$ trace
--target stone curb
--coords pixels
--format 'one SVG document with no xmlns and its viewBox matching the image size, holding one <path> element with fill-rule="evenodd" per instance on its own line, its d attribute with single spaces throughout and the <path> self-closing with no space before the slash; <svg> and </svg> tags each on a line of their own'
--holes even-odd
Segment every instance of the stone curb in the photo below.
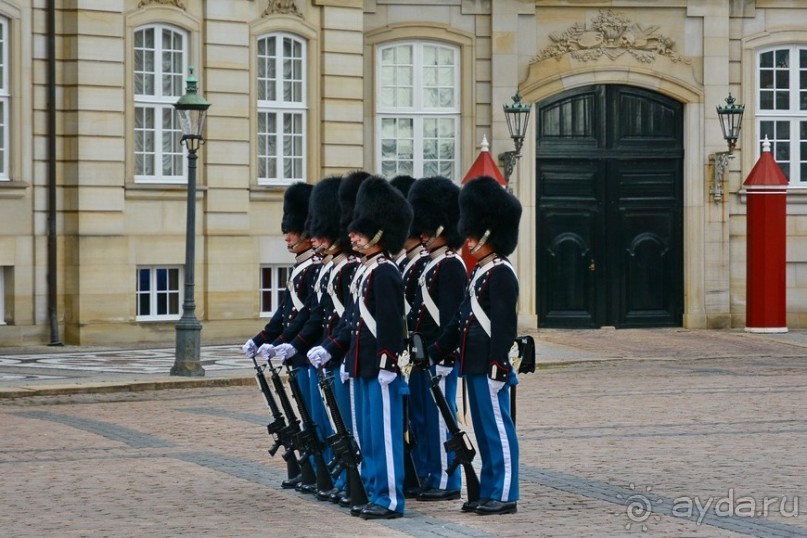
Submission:
<svg viewBox="0 0 807 538">
<path fill-rule="evenodd" d="M 98 394 L 120 392 L 136 392 L 154 390 L 224 387 L 255 385 L 254 373 L 242 377 L 189 377 L 162 377 L 153 380 L 133 381 L 118 380 L 114 381 L 90 381 L 59 385 L 33 385 L 26 387 L 0 387 L 0 400 L 5 399 L 41 396 L 72 395 L 77 394 Z M 620 357 L 606 357 L 604 358 L 540 362 L 536 363 L 536 371 L 551 368 L 563 367 L 577 364 L 601 362 L 620 360 L 671 360 L 650 358 L 640 359 Z M 286 373 L 282 372 L 281 377 L 286 377 Z"/>
<path fill-rule="evenodd" d="M 243 376 L 223 377 L 161 377 L 151 380 L 122 380 L 106 381 L 90 380 L 68 384 L 37 385 L 12 387 L 0 387 L 0 399 L 79 394 L 96 394 L 120 392 L 135 392 L 155 390 L 226 387 L 231 386 L 245 386 L 255 384 L 254 372 Z M 728 356 L 680 357 L 648 356 L 644 357 L 609 356 L 577 359 L 540 361 L 536 362 L 536 371 L 573 365 L 617 361 L 667 361 L 732 358 Z M 797 347 L 807 347 L 807 344 L 787 342 Z M 285 371 L 280 375 L 285 377 Z"/>
<path fill-rule="evenodd" d="M 249 373 L 224 374 L 217 377 L 171 377 L 161 376 L 155 379 L 146 379 L 128 380 L 118 379 L 105 381 L 96 379 L 78 380 L 56 384 L 24 385 L 0 387 L 0 400 L 7 398 L 22 398 L 34 396 L 51 396 L 77 394 L 97 394 L 117 392 L 136 392 L 154 390 L 242 386 L 255 384 L 254 370 Z M 624 360 L 637 361 L 665 361 L 690 360 L 704 358 L 725 358 L 712 355 L 698 357 L 692 356 L 626 356 L 622 355 L 606 356 L 591 355 L 580 359 L 580 350 L 574 350 L 575 357 L 564 360 L 553 359 L 536 362 L 536 370 L 559 368 L 572 365 Z M 795 332 L 783 338 L 771 338 L 770 335 L 758 333 L 739 333 L 753 339 L 768 340 L 796 348 L 807 348 L 807 334 Z M 542 343 L 548 346 L 563 346 L 552 341 Z"/>
<path fill-rule="evenodd" d="M 256 381 L 253 375 L 248 377 L 192 378 L 162 378 L 144 381 L 89 381 L 84 383 L 65 385 L 47 385 L 24 387 L 0 387 L 0 399 L 45 396 L 83 394 L 95 394 L 119 392 L 137 392 L 154 390 L 221 387 L 254 385 Z"/>
</svg>

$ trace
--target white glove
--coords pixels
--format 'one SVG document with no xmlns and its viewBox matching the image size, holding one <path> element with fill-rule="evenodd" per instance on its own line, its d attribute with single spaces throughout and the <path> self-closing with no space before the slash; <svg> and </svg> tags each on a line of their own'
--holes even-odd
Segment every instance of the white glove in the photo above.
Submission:
<svg viewBox="0 0 807 538">
<path fill-rule="evenodd" d="M 505 385 L 505 381 L 500 381 L 494 380 L 488 377 L 487 379 L 490 393 L 494 395 L 498 394 L 503 388 Z"/>
<path fill-rule="evenodd" d="M 317 367 L 322 366 L 324 367 L 331 358 L 331 355 L 321 346 L 315 346 L 308 351 L 307 356 L 312 366 Z"/>
<path fill-rule="evenodd" d="M 263 344 L 257 349 L 257 353 L 261 355 L 264 360 L 268 360 L 275 356 L 276 352 L 274 346 L 270 344 Z"/>
<path fill-rule="evenodd" d="M 437 375 L 443 378 L 445 378 L 450 374 L 453 372 L 453 367 L 444 366 L 439 364 L 435 366 L 436 372 Z"/>
<path fill-rule="evenodd" d="M 296 348 L 292 344 L 284 343 L 280 344 L 274 348 L 275 354 L 278 357 L 284 362 L 294 356 L 297 352 Z"/>
<path fill-rule="evenodd" d="M 241 349 L 244 355 L 248 358 L 254 357 L 258 353 L 258 349 L 256 345 L 252 339 L 248 339 Z"/>
<path fill-rule="evenodd" d="M 342 363 L 340 367 L 340 378 L 342 382 L 343 383 L 347 383 L 349 380 L 349 373 L 347 372 L 345 363 Z"/>
<path fill-rule="evenodd" d="M 381 386 L 384 387 L 388 386 L 391 383 L 397 378 L 397 373 L 387 370 L 380 369 L 378 375 L 378 380 Z"/>
</svg>

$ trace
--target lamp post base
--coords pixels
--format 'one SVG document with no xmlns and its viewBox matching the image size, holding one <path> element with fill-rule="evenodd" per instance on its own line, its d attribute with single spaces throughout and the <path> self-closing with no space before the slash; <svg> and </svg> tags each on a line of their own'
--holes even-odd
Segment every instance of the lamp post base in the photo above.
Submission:
<svg viewBox="0 0 807 538">
<path fill-rule="evenodd" d="M 195 319 L 188 320 L 183 317 L 176 325 L 176 345 L 175 362 L 170 371 L 170 375 L 193 377 L 203 377 L 205 373 L 200 361 L 200 354 L 201 340 L 200 336 L 202 325 Z"/>
</svg>

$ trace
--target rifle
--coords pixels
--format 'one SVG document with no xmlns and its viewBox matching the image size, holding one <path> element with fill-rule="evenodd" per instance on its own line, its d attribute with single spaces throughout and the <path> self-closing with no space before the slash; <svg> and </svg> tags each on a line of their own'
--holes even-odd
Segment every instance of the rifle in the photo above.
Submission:
<svg viewBox="0 0 807 538">
<path fill-rule="evenodd" d="M 297 418 L 277 369 L 272 364 L 271 359 L 267 359 L 267 365 L 270 369 L 272 382 L 279 399 L 284 412 L 289 422 L 287 427 L 289 434 L 288 438 L 293 446 L 300 454 L 298 460 L 300 467 L 301 484 L 305 485 L 310 485 L 316 483 L 316 476 L 309 457 L 304 454 L 300 442 L 300 435 L 301 431 L 300 422 Z"/>
<path fill-rule="evenodd" d="M 285 418 L 281 412 L 265 378 L 264 371 L 266 367 L 259 366 L 253 354 L 252 359 L 256 373 L 256 380 L 274 420 L 267 425 L 268 434 L 275 440 L 273 444 L 267 451 L 273 458 L 281 446 L 285 449 L 281 458 L 286 462 L 288 479 L 292 479 L 301 474 L 300 464 L 294 452 L 294 440 L 295 432 L 293 426 L 286 423 Z"/>
<path fill-rule="evenodd" d="M 362 453 L 354 436 L 347 428 L 335 397 L 331 383 L 334 378 L 333 373 L 329 373 L 320 365 L 318 368 L 319 386 L 324 400 L 329 410 L 335 433 L 328 438 L 327 442 L 334 452 L 334 460 L 327 465 L 334 476 L 338 476 L 342 471 L 346 469 L 348 491 L 351 507 L 366 505 L 369 501 L 359 470 L 359 465 L 362 460 Z"/>
<path fill-rule="evenodd" d="M 417 469 L 414 461 L 413 450 L 418 441 L 410 423 L 409 403 L 410 395 L 403 396 L 403 425 L 404 437 L 403 441 L 404 467 L 404 491 L 406 495 L 414 497 L 421 491 L 422 487 Z M 415 361 L 411 360 L 409 350 L 405 348 L 398 361 L 399 366 L 406 379 L 408 381 L 412 371 L 415 366 Z M 408 329 L 404 318 L 404 333 L 408 335 Z"/>
<path fill-rule="evenodd" d="M 324 446 L 317 431 L 317 425 L 313 420 L 305 404 L 297 377 L 296 377 L 302 368 L 294 369 L 287 365 L 287 371 L 289 375 L 289 385 L 298 408 L 303 428 L 298 434 L 298 444 L 302 450 L 300 459 L 309 460 L 312 455 L 316 466 L 315 480 L 318 500 L 328 500 L 330 492 L 333 488 L 333 482 L 323 455 Z"/>
<path fill-rule="evenodd" d="M 474 502 L 479 500 L 480 486 L 478 477 L 472 464 L 476 451 L 467 433 L 460 429 L 455 415 L 451 410 L 439 384 L 441 377 L 432 375 L 431 370 L 427 366 L 426 370 L 430 379 L 430 391 L 451 436 L 444 444 L 447 453 L 454 453 L 454 458 L 446 469 L 447 474 L 452 474 L 461 464 L 464 471 L 468 502 Z M 410 336 L 410 347 L 413 360 L 418 365 L 429 364 L 426 355 L 425 342 L 419 333 L 413 332 Z"/>
<path fill-rule="evenodd" d="M 411 427 L 409 416 L 409 396 L 403 396 L 404 439 L 404 491 L 407 495 L 414 496 L 421 491 L 422 487 L 418 473 L 414 462 L 413 449 L 417 443 L 417 439 L 414 432 Z"/>
</svg>

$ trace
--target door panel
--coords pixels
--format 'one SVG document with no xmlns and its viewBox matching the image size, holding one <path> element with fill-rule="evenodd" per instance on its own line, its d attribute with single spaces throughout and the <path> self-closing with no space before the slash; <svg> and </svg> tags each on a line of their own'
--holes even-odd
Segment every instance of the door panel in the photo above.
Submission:
<svg viewBox="0 0 807 538">
<path fill-rule="evenodd" d="M 601 314 L 596 295 L 597 286 L 596 257 L 595 246 L 602 241 L 599 235 L 603 218 L 599 201 L 603 184 L 602 163 L 592 160 L 556 160 L 541 168 L 539 184 L 541 189 L 543 203 L 538 212 L 539 244 L 543 250 L 538 257 L 539 262 L 538 273 L 546 276 L 546 280 L 552 284 L 539 287 L 541 309 L 538 316 L 549 326 L 572 327 L 595 327 Z"/>
<path fill-rule="evenodd" d="M 682 124 L 681 117 L 681 104 L 643 89 L 621 86 L 609 86 L 606 97 L 610 111 L 609 123 L 612 127 L 613 138 L 608 142 L 608 146 L 616 151 L 628 151 L 635 148 L 643 152 L 652 146 L 657 152 L 679 153 L 681 145 Z"/>
<path fill-rule="evenodd" d="M 611 161 L 609 167 L 609 177 L 616 183 L 614 201 L 609 205 L 615 209 L 610 212 L 607 226 L 617 248 L 611 250 L 611 266 L 615 275 L 610 280 L 615 283 L 610 302 L 613 309 L 609 320 L 619 327 L 660 326 L 680 325 L 682 291 L 680 273 L 682 264 L 680 199 L 676 194 L 678 179 L 676 162 L 672 159 L 633 159 Z"/>
<path fill-rule="evenodd" d="M 581 207 L 577 212 L 567 208 L 560 208 L 556 211 L 549 209 L 542 214 L 541 223 L 547 231 L 546 251 L 543 257 L 545 261 L 542 269 L 556 286 L 543 288 L 542 301 L 545 306 L 542 317 L 548 324 L 564 326 L 589 327 L 596 326 L 597 313 L 594 255 L 592 248 L 592 234 L 596 220 L 596 214 Z"/>
<path fill-rule="evenodd" d="M 596 150 L 604 137 L 603 123 L 601 115 L 604 111 L 598 104 L 602 100 L 603 86 L 597 86 L 584 89 L 570 94 L 566 93 L 547 99 L 537 111 L 538 137 L 547 147 L 551 146 L 556 151 L 576 152 Z"/>
<path fill-rule="evenodd" d="M 536 158 L 537 182 L 537 283 L 539 327 L 597 327 L 609 324 L 619 327 L 680 326 L 683 307 L 682 184 L 682 107 L 678 102 L 639 88 L 601 85 L 569 91 L 537 104 L 535 110 L 539 122 Z"/>
</svg>

